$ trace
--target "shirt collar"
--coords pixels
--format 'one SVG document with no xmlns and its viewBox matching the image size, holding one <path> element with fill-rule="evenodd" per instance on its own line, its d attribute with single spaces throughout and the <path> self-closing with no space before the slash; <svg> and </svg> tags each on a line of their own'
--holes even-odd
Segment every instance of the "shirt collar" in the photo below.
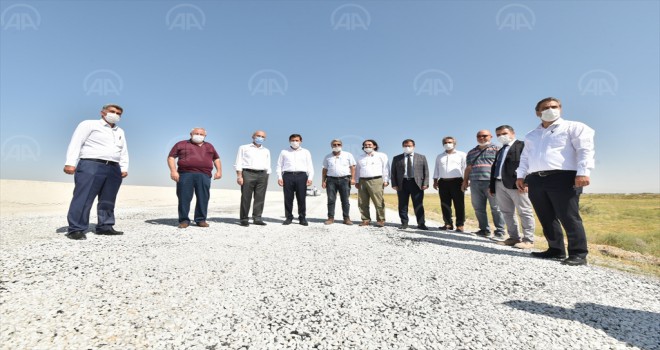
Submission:
<svg viewBox="0 0 660 350">
<path fill-rule="evenodd" d="M 118 126 L 116 123 L 114 126 L 112 126 L 106 122 L 103 118 L 100 118 L 99 121 L 100 125 L 104 127 L 108 127 L 114 130 L 117 130 Z"/>
</svg>

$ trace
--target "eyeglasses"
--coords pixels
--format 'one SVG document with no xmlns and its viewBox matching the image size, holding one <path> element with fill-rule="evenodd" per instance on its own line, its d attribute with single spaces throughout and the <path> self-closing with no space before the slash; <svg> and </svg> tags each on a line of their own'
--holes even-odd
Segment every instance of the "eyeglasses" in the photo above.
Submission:
<svg viewBox="0 0 660 350">
<path fill-rule="evenodd" d="M 478 138 L 484 138 L 489 137 L 492 135 L 477 135 Z"/>
<path fill-rule="evenodd" d="M 343 144 L 332 144 L 332 146 L 340 146 Z"/>
</svg>

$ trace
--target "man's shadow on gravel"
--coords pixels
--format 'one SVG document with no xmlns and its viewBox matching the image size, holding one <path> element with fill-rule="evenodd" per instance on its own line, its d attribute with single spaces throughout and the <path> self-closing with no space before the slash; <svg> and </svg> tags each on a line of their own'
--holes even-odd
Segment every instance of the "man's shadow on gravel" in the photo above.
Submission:
<svg viewBox="0 0 660 350">
<path fill-rule="evenodd" d="M 576 303 L 574 309 L 571 309 L 533 301 L 513 300 L 503 303 L 508 306 L 516 309 L 546 316 L 580 322 L 596 329 L 601 329 L 610 336 L 631 346 L 635 346 L 641 349 L 660 349 L 660 314 L 652 312 L 608 306 L 591 303 Z"/>
<path fill-rule="evenodd" d="M 145 220 L 145 223 L 156 225 L 174 226 L 178 226 L 179 223 L 177 218 L 159 218 L 153 219 Z M 224 223 L 234 225 L 240 225 L 240 220 L 237 218 L 229 218 L 223 217 L 217 218 L 211 217 L 206 220 L 211 223 Z M 279 223 L 281 224 L 284 220 L 274 219 L 264 217 L 262 220 L 268 223 Z M 251 225 L 252 223 L 251 219 L 250 221 Z"/>
<path fill-rule="evenodd" d="M 461 243 L 456 241 L 457 240 L 468 242 L 478 242 L 482 243 L 487 241 L 474 239 L 469 237 L 457 236 L 451 236 L 451 239 L 445 239 L 437 233 L 429 233 L 420 230 L 412 233 L 423 235 L 428 237 L 403 237 L 399 239 L 419 243 L 428 243 L 455 248 L 471 250 L 478 252 L 499 255 L 507 255 L 519 257 L 531 258 L 531 254 L 520 251 L 515 251 L 504 248 L 502 249 L 498 249 L 485 246 Z"/>
</svg>

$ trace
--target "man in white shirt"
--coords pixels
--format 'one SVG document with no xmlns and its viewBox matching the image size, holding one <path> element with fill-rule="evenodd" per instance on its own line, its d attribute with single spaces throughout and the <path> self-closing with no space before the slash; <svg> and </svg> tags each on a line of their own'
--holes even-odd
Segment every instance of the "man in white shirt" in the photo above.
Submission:
<svg viewBox="0 0 660 350">
<path fill-rule="evenodd" d="M 253 196 L 254 198 L 252 217 L 254 225 L 266 225 L 262 218 L 263 211 L 269 176 L 271 172 L 271 164 L 270 151 L 263 146 L 267 134 L 261 130 L 253 132 L 252 139 L 252 143 L 246 145 L 240 146 L 236 157 L 235 168 L 237 176 L 237 182 L 241 187 L 240 222 L 240 226 L 249 226 L 249 211 Z"/>
<path fill-rule="evenodd" d="M 283 186 L 285 206 L 285 220 L 282 225 L 287 225 L 291 224 L 293 217 L 292 211 L 294 194 L 298 205 L 298 212 L 299 222 L 301 225 L 308 226 L 308 222 L 306 219 L 306 192 L 307 186 L 311 186 L 314 173 L 311 155 L 309 151 L 301 147 L 302 137 L 298 134 L 292 134 L 289 138 L 290 147 L 281 151 L 277 163 L 278 186 Z"/>
<path fill-rule="evenodd" d="M 508 125 L 501 125 L 495 129 L 498 141 L 503 145 L 497 153 L 491 169 L 490 190 L 491 195 L 495 195 L 498 205 L 506 223 L 509 238 L 497 244 L 511 246 L 521 249 L 529 249 L 533 248 L 534 241 L 535 221 L 531 204 L 527 192 L 518 190 L 516 183 L 517 177 L 516 170 L 519 166 L 521 154 L 524 148 L 524 142 L 516 140 L 514 129 Z M 518 227 L 518 222 L 516 211 L 521 218 L 522 234 Z"/>
<path fill-rule="evenodd" d="M 378 145 L 375 140 L 369 139 L 363 142 L 362 148 L 365 153 L 358 158 L 356 166 L 356 183 L 355 185 L 358 190 L 358 204 L 360 211 L 362 221 L 359 226 L 368 226 L 371 220 L 369 204 L 369 200 L 373 201 L 376 210 L 377 220 L 376 227 L 384 227 L 385 221 L 385 205 L 383 196 L 385 187 L 389 185 L 389 161 L 386 154 L 378 152 Z"/>
<path fill-rule="evenodd" d="M 535 109 L 537 117 L 541 117 L 541 124 L 526 135 L 525 145 L 517 172 L 516 186 L 522 191 L 529 185 L 529 196 L 543 229 L 544 235 L 548 242 L 549 250 L 542 252 L 533 252 L 532 256 L 548 259 L 564 259 L 562 264 L 574 266 L 587 264 L 586 258 L 588 251 L 586 235 L 579 212 L 579 199 L 583 187 L 590 185 L 590 174 L 595 165 L 594 156 L 594 130 L 583 123 L 561 119 L 561 102 L 558 98 L 548 97 L 538 102 Z M 566 232 L 568 243 L 568 259 L 565 253 L 562 226 Z"/>
<path fill-rule="evenodd" d="M 355 172 L 356 162 L 352 154 L 342 150 L 342 141 L 338 139 L 333 139 L 331 143 L 332 152 L 324 157 L 323 161 L 322 180 L 322 188 L 326 189 L 327 194 L 328 218 L 325 222 L 326 225 L 334 223 L 334 217 L 337 192 L 339 192 L 342 206 L 343 223 L 347 225 L 352 225 L 350 218 L 350 204 L 349 199 L 351 187 L 355 184 Z"/>
<path fill-rule="evenodd" d="M 455 137 L 450 136 L 442 138 L 443 147 L 445 151 L 437 156 L 435 163 L 433 178 L 433 188 L 439 192 L 442 213 L 444 224 L 439 230 L 454 230 L 451 210 L 453 201 L 456 220 L 456 232 L 464 232 L 465 214 L 464 193 L 461 187 L 466 166 L 466 153 L 455 149 L 456 145 Z"/>
<path fill-rule="evenodd" d="M 124 232 L 114 230 L 115 219 L 114 211 L 117 194 L 123 179 L 128 175 L 128 154 L 124 131 L 116 125 L 120 120 L 123 110 L 121 106 L 110 104 L 102 107 L 100 120 L 88 120 L 81 122 L 75 130 L 68 148 L 64 169 L 65 174 L 74 175 L 75 188 L 67 216 L 68 226 L 66 237 L 76 240 L 85 240 L 88 227 L 91 208 L 94 201 L 98 196 L 97 211 L 98 222 L 94 233 L 101 235 L 120 235 Z"/>
</svg>

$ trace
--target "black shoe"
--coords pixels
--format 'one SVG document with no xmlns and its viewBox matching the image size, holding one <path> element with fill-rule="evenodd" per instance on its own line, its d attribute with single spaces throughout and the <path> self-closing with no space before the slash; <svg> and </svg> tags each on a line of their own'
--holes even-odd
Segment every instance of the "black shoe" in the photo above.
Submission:
<svg viewBox="0 0 660 350">
<path fill-rule="evenodd" d="M 562 251 L 553 249 L 548 249 L 548 250 L 541 252 L 533 252 L 532 251 L 531 256 L 538 258 L 545 259 L 566 259 L 566 255 Z"/>
<path fill-rule="evenodd" d="M 477 235 L 483 237 L 491 237 L 491 235 L 490 231 L 484 230 L 480 230 L 474 233 Z"/>
<path fill-rule="evenodd" d="M 300 225 L 307 226 L 309 225 L 307 220 L 303 218 L 304 219 L 300 219 L 299 221 Z"/>
<path fill-rule="evenodd" d="M 443 231 L 452 230 L 454 230 L 454 228 L 452 224 L 445 224 L 444 226 L 440 226 L 439 229 Z"/>
<path fill-rule="evenodd" d="M 568 258 L 562 261 L 563 266 L 564 265 L 573 266 L 578 266 L 587 265 L 587 261 L 586 258 L 584 258 L 576 256 L 569 256 Z"/>
<path fill-rule="evenodd" d="M 421 230 L 429 230 L 427 226 L 423 224 L 419 225 L 416 227 Z"/>
<path fill-rule="evenodd" d="M 253 221 L 253 224 L 263 226 L 267 225 L 266 224 L 264 221 L 260 220 L 257 220 Z"/>
<path fill-rule="evenodd" d="M 403 223 L 397 228 L 404 230 L 402 229 L 407 229 L 409 227 L 407 223 Z"/>
<path fill-rule="evenodd" d="M 113 230 L 115 229 L 111 227 L 110 229 L 104 230 L 97 230 L 94 232 L 98 235 L 123 235 L 124 232 L 123 231 L 119 231 Z"/>
<path fill-rule="evenodd" d="M 68 238 L 74 240 L 86 240 L 86 234 L 82 231 L 72 231 L 74 232 L 70 232 L 65 235 Z"/>
<path fill-rule="evenodd" d="M 290 225 L 292 223 L 292 219 L 287 218 L 282 224 L 285 225 Z"/>
<path fill-rule="evenodd" d="M 241 221 L 240 224 L 242 226 L 247 227 L 249 226 L 249 222 L 247 221 Z"/>
</svg>

